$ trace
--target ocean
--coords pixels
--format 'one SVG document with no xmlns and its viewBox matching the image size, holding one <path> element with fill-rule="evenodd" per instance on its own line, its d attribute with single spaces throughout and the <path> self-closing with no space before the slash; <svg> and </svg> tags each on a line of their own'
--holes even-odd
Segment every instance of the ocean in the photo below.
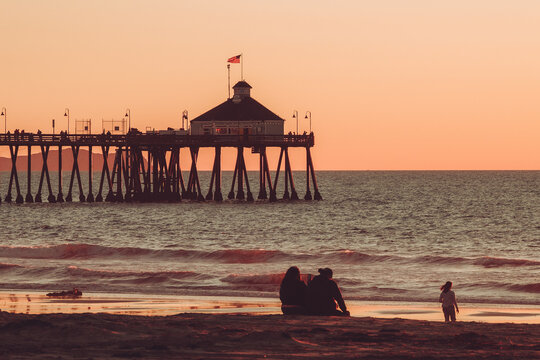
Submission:
<svg viewBox="0 0 540 360">
<path fill-rule="evenodd" d="M 540 305 L 540 171 L 318 171 L 317 177 L 323 201 L 236 202 L 126 203 L 0 204 L 0 290 L 30 290 L 41 292 L 78 288 L 85 292 L 101 292 L 125 294 L 150 294 L 269 297 L 277 299 L 280 280 L 288 267 L 296 264 L 304 274 L 316 274 L 319 267 L 331 267 L 346 300 L 437 302 L 440 284 L 452 280 L 459 301 L 472 303 Z M 305 190 L 305 172 L 294 172 L 299 197 L 303 197 Z M 0 175 L 0 196 L 5 197 L 9 174 L 3 171 Z M 258 192 L 258 172 L 250 172 L 252 191 L 256 199 Z M 224 196 L 228 193 L 232 172 L 223 172 Z M 210 172 L 201 172 L 201 183 L 207 186 Z M 26 183 L 24 174 L 19 174 L 24 195 Z M 64 188 L 69 184 L 69 173 L 65 173 Z M 99 184 L 99 173 L 94 173 L 94 184 Z M 37 189 L 38 171 L 33 177 Z M 278 187 L 278 198 L 284 192 Z"/>
</svg>

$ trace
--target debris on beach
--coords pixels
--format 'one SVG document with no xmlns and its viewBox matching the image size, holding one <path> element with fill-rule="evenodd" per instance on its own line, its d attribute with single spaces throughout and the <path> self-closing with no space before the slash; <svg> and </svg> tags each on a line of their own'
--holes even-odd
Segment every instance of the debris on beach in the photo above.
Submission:
<svg viewBox="0 0 540 360">
<path fill-rule="evenodd" d="M 82 292 L 76 288 L 73 288 L 73 290 L 63 291 L 59 292 L 55 292 L 47 293 L 46 296 L 53 297 L 68 297 L 75 298 L 80 297 L 82 296 Z"/>
</svg>

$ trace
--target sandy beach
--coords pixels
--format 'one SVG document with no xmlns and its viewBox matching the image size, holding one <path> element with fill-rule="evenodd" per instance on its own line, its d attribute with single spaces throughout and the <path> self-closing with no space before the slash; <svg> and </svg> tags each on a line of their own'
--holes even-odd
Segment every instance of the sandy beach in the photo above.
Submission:
<svg viewBox="0 0 540 360">
<path fill-rule="evenodd" d="M 352 318 L 279 315 L 279 304 L 275 299 L 182 297 L 91 294 L 78 299 L 54 299 L 37 293 L 1 292 L 0 297 L 0 359 L 71 359 L 164 358 L 201 359 L 251 359 L 255 358 L 278 359 L 399 359 L 417 358 L 428 359 L 531 359 L 540 357 L 540 338 L 539 309 L 532 307 L 499 306 L 468 308 L 462 304 L 462 321 L 452 324 L 440 322 L 441 315 L 436 306 L 378 303 L 351 303 Z"/>
<path fill-rule="evenodd" d="M 454 324 L 436 322 L 400 319 L 380 319 L 368 317 L 350 318 L 268 315 L 224 314 L 182 314 L 170 316 L 144 316 L 101 314 L 53 314 L 31 315 L 2 312 L 0 316 L 0 330 L 2 341 L 0 345 L 0 357 L 4 359 L 115 359 L 119 358 L 206 359 L 405 359 L 413 358 L 430 359 L 532 359 L 540 357 L 540 324 L 528 324 L 459 322 Z"/>
</svg>

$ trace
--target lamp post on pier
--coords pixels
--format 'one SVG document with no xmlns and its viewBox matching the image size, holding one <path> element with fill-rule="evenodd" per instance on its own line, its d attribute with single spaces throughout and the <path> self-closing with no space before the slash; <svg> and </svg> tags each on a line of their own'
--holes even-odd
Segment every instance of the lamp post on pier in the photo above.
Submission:
<svg viewBox="0 0 540 360">
<path fill-rule="evenodd" d="M 296 118 L 296 135 L 298 135 L 298 112 L 299 111 L 295 110 L 294 109 L 292 117 L 295 118 Z"/>
<path fill-rule="evenodd" d="M 306 111 L 305 119 L 308 119 L 309 117 L 309 132 L 311 135 L 312 130 L 311 123 L 311 111 Z"/>
<path fill-rule="evenodd" d="M 185 109 L 182 113 L 182 128 L 187 131 L 188 129 L 188 111 L 186 110 Z M 184 119 L 186 124 L 184 128 Z"/>
<path fill-rule="evenodd" d="M 125 117 L 129 118 L 128 119 L 128 134 L 131 130 L 131 123 L 130 110 L 128 107 L 126 110 Z"/>
<path fill-rule="evenodd" d="M 70 113 L 69 108 L 65 108 L 65 112 L 64 116 L 67 117 L 68 123 L 67 133 L 69 136 L 70 124 Z"/>
<path fill-rule="evenodd" d="M 4 116 L 5 128 L 5 133 L 7 133 L 7 109 L 4 107 L 2 107 L 2 111 L 0 115 L 0 116 Z"/>
</svg>

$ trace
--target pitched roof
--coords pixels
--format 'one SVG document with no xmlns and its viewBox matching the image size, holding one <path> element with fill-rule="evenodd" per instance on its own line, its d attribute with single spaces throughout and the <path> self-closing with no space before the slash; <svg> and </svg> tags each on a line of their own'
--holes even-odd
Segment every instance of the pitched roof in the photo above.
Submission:
<svg viewBox="0 0 540 360">
<path fill-rule="evenodd" d="M 240 121 L 263 120 L 284 120 L 251 97 L 245 97 L 239 102 L 235 102 L 231 99 L 229 99 L 219 105 L 195 118 L 191 120 L 191 122 L 198 121 Z"/>
<path fill-rule="evenodd" d="M 249 85 L 246 81 L 242 80 L 243 81 L 240 81 L 233 86 L 233 89 L 240 87 L 247 88 L 251 88 L 253 87 Z"/>
</svg>

